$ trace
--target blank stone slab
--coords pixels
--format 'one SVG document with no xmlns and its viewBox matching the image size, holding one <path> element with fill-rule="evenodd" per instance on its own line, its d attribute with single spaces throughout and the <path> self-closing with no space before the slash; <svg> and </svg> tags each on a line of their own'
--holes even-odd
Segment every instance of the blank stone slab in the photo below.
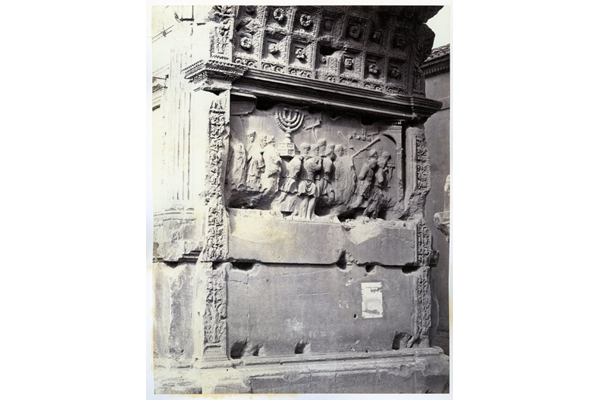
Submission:
<svg viewBox="0 0 600 400">
<path fill-rule="evenodd" d="M 342 256 L 361 265 L 370 263 L 391 266 L 407 265 L 416 261 L 416 246 L 415 229 L 395 225 L 391 223 L 387 226 L 381 221 L 360 223 L 348 230 L 340 223 L 328 222 L 296 221 L 279 218 L 271 215 L 267 211 L 251 210 L 231 210 L 229 212 L 230 227 L 229 246 L 231 260 L 254 261 L 269 263 L 313 264 L 330 265 L 339 261 Z"/>
</svg>

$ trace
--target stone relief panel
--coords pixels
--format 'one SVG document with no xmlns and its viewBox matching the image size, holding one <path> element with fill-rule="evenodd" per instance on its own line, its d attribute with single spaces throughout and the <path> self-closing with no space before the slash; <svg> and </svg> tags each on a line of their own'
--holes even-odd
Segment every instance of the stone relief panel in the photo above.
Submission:
<svg viewBox="0 0 600 400">
<path fill-rule="evenodd" d="M 397 219 L 397 214 L 390 212 L 397 208 L 402 177 L 397 166 L 402 163 L 401 138 L 396 134 L 386 134 L 391 128 L 389 124 L 379 122 L 366 125 L 356 116 L 339 114 L 280 103 L 242 115 L 232 115 L 228 165 L 225 186 L 226 206 L 230 208 L 269 210 L 285 219 L 337 221 L 361 217 L 373 219 Z"/>
</svg>

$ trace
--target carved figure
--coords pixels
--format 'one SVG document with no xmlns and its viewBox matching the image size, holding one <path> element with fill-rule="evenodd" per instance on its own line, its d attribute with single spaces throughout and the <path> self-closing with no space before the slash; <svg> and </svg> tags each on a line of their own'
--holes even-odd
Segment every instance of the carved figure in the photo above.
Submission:
<svg viewBox="0 0 600 400">
<path fill-rule="evenodd" d="M 358 176 L 358 183 L 352 204 L 352 208 L 359 207 L 366 207 L 373 186 L 373 182 L 377 165 L 377 151 L 372 149 L 369 153 L 369 157 L 365 163 L 364 163 Z"/>
<path fill-rule="evenodd" d="M 333 186 L 335 194 L 335 204 L 346 204 L 349 202 L 356 187 L 357 178 L 352 157 L 345 154 L 345 148 L 341 145 L 336 145 L 334 151 L 336 155 L 336 159 L 334 161 L 334 175 Z"/>
<path fill-rule="evenodd" d="M 373 159 L 377 160 L 378 158 L 378 151 L 377 149 L 374 149 L 370 150 L 368 154 L 369 154 L 369 159 Z"/>
<path fill-rule="evenodd" d="M 277 43 L 269 43 L 268 48 L 269 53 L 274 55 L 280 52 L 279 47 Z"/>
<path fill-rule="evenodd" d="M 335 194 L 332 183 L 334 176 L 334 164 L 335 156 L 333 144 L 328 146 L 325 139 L 321 139 L 318 144 L 319 152 L 322 162 L 322 168 L 321 172 L 317 177 L 317 185 L 319 186 L 319 190 L 321 201 L 327 204 L 332 204 L 335 200 Z"/>
<path fill-rule="evenodd" d="M 241 190 L 244 188 L 246 179 L 246 152 L 243 143 L 233 137 L 230 138 L 229 145 L 228 169 L 227 182 L 231 188 L 237 190 Z"/>
<path fill-rule="evenodd" d="M 300 216 L 300 207 L 299 209 L 300 200 L 298 196 L 298 187 L 301 169 L 304 158 L 309 156 L 310 148 L 310 144 L 306 143 L 302 143 L 300 146 L 300 154 L 295 156 L 289 163 L 282 163 L 282 168 L 281 179 L 279 189 L 281 193 L 279 197 L 274 203 L 274 207 L 283 213 L 291 213 L 292 216 Z"/>
<path fill-rule="evenodd" d="M 300 202 L 298 206 L 298 211 L 295 213 L 298 217 L 306 219 L 312 219 L 314 215 L 314 210 L 316 203 L 316 198 L 320 195 L 318 187 L 315 181 L 316 176 L 321 170 L 322 166 L 320 157 L 316 156 L 311 157 L 307 155 L 304 158 L 300 173 L 300 180 L 298 186 L 298 195 Z M 318 149 L 316 151 L 318 154 Z"/>
<path fill-rule="evenodd" d="M 255 191 L 259 191 L 261 188 L 261 183 L 260 178 L 265 166 L 261 148 L 259 144 L 255 142 L 256 132 L 251 132 L 245 136 L 248 142 L 247 152 L 248 156 L 247 165 L 247 171 L 246 186 L 248 190 Z"/>
<path fill-rule="evenodd" d="M 377 169 L 375 173 L 373 187 L 363 214 L 364 215 L 372 219 L 376 219 L 382 211 L 390 205 L 391 199 L 387 192 L 388 184 L 387 165 L 391 157 L 388 152 L 383 152 L 381 157 L 378 158 L 377 163 Z"/>
<path fill-rule="evenodd" d="M 265 170 L 261 178 L 261 190 L 268 195 L 274 194 L 278 189 L 279 181 L 279 177 L 281 170 L 282 161 L 275 146 L 275 138 L 271 135 L 264 135 L 261 141 L 261 145 L 264 141 L 263 155 Z"/>
</svg>

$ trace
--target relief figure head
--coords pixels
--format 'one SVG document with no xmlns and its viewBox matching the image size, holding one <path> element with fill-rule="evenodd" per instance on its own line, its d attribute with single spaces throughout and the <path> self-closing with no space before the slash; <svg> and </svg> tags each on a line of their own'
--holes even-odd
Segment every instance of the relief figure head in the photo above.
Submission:
<svg viewBox="0 0 600 400">
<path fill-rule="evenodd" d="M 389 152 L 385 151 L 384 150 L 381 154 L 381 157 L 386 159 L 386 163 L 387 161 L 388 163 L 391 158 L 391 154 Z"/>
<path fill-rule="evenodd" d="M 304 156 L 308 156 L 310 153 L 311 145 L 308 143 L 305 142 L 300 145 L 300 155 Z"/>
<path fill-rule="evenodd" d="M 374 170 L 377 166 L 378 162 L 377 158 L 369 158 L 367 162 L 370 169 Z"/>
<path fill-rule="evenodd" d="M 336 158 L 335 148 L 335 144 L 328 144 L 326 150 L 326 156 L 328 156 L 331 160 L 335 160 Z"/>
<path fill-rule="evenodd" d="M 266 147 L 267 143 L 267 136 L 266 134 L 262 134 L 260 138 L 260 143 L 259 141 L 261 148 L 262 148 Z"/>
<path fill-rule="evenodd" d="M 320 155 L 324 156 L 328 153 L 326 153 L 327 149 L 327 143 L 326 139 L 322 138 L 318 140 L 317 144 L 318 152 L 319 150 L 318 155 Z"/>
</svg>

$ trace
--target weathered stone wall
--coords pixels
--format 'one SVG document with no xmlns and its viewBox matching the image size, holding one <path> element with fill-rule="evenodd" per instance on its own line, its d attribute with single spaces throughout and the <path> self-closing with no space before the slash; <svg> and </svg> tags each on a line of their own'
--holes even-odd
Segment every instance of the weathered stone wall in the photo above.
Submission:
<svg viewBox="0 0 600 400">
<path fill-rule="evenodd" d="M 432 290 L 438 305 L 439 314 L 435 343 L 443 348 L 445 352 L 449 355 L 449 293 L 448 289 L 449 281 L 449 243 L 445 234 L 441 230 L 435 228 L 434 215 L 444 211 L 446 198 L 445 187 L 447 177 L 450 173 L 450 92 L 449 49 L 444 56 L 435 59 L 439 72 L 426 75 L 426 95 L 430 98 L 443 102 L 442 108 L 425 123 L 425 131 L 430 151 L 431 179 L 431 189 L 428 195 L 425 208 L 425 216 L 433 237 L 433 249 L 439 252 L 439 259 L 436 267 L 432 269 Z"/>
<path fill-rule="evenodd" d="M 196 266 L 188 263 L 180 265 L 176 268 L 170 267 L 162 263 L 156 263 L 153 271 L 154 287 L 154 303 L 155 321 L 153 335 L 155 360 L 164 359 L 170 359 L 185 365 L 192 365 L 194 346 L 193 330 L 191 328 L 192 324 L 194 300 L 194 285 L 193 272 Z"/>
<path fill-rule="evenodd" d="M 437 310 L 431 296 L 432 235 L 434 228 L 425 218 L 426 198 L 432 186 L 428 139 L 423 123 L 443 105 L 426 97 L 422 63 L 430 52 L 434 33 L 424 24 L 440 7 L 408 7 L 183 6 L 157 8 L 155 13 L 164 19 L 154 27 L 153 38 L 157 52 L 169 51 L 168 58 L 157 54 L 153 83 L 154 137 L 154 301 L 155 305 L 154 356 L 156 393 L 315 392 L 440 392 L 447 389 L 449 359 L 429 342 Z"/>
<path fill-rule="evenodd" d="M 235 268 L 236 262 L 229 274 L 229 312 L 228 317 L 230 350 L 234 343 L 244 343 L 244 350 L 257 356 L 288 356 L 300 353 L 324 353 L 363 352 L 391 350 L 397 335 L 405 334 L 407 340 L 412 336 L 411 309 L 399 305 L 413 303 L 412 283 L 410 275 L 402 273 L 401 269 L 378 266 L 361 267 L 350 264 L 342 268 L 338 266 L 284 265 L 269 265 L 253 264 L 249 270 Z M 373 314 L 362 308 L 369 299 L 363 289 L 368 291 L 369 283 L 381 284 L 382 304 L 372 304 L 379 314 Z"/>
</svg>

